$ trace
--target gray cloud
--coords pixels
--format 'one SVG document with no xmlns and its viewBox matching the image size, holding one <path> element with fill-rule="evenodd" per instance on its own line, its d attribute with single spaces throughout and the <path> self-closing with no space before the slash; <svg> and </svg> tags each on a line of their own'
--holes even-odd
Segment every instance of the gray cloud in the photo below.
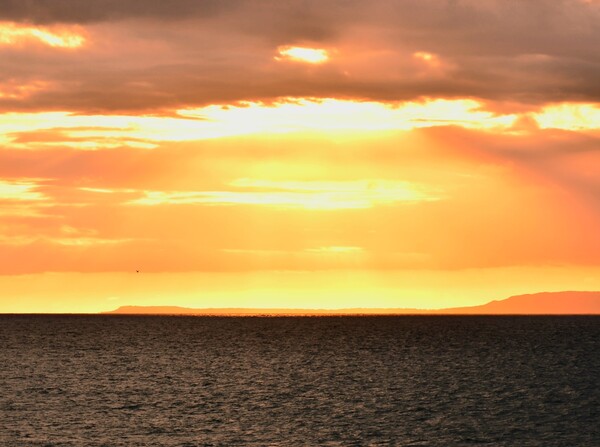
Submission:
<svg viewBox="0 0 600 447">
<path fill-rule="evenodd" d="M 76 0 L 1 0 L 0 5 L 0 19 L 44 24 L 63 23 L 81 23 L 79 24 L 136 18 L 182 19 L 191 15 L 196 17 L 213 15 L 225 7 L 224 2 L 217 0 L 171 0 L 167 1 L 159 0 L 88 0 L 84 1 Z M 233 2 L 227 2 L 229 7 L 234 6 Z"/>
<path fill-rule="evenodd" d="M 471 97 L 485 100 L 520 103 L 532 107 L 549 102 L 568 101 L 600 102 L 600 4 L 573 0 L 539 0 L 535 2 L 410 0 L 367 2 L 353 0 L 288 2 L 239 0 L 230 2 L 177 0 L 171 1 L 14 1 L 0 0 L 0 19 L 39 23 L 76 23 L 85 25 L 90 38 L 87 46 L 74 51 L 29 46 L 0 48 L 0 82 L 49 81 L 47 88 L 22 98 L 0 98 L 0 110 L 15 110 L 146 111 L 246 100 L 269 100 L 285 96 L 309 96 L 355 98 L 389 101 L 416 99 L 422 97 Z M 319 66 L 274 62 L 277 45 L 301 44 L 337 48 L 329 63 Z M 443 64 L 441 69 L 428 69 L 411 56 L 419 50 L 437 54 Z"/>
</svg>

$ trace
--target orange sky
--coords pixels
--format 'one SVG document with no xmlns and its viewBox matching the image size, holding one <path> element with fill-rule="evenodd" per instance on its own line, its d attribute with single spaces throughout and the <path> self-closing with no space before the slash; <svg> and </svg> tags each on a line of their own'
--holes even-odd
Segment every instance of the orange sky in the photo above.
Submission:
<svg viewBox="0 0 600 447">
<path fill-rule="evenodd" d="M 410 0 L 304 2 L 188 0 L 157 1 L 65 0 L 60 2 L 0 0 L 0 312 L 96 312 L 126 304 L 177 305 L 193 307 L 449 307 L 477 304 L 521 293 L 561 290 L 600 290 L 600 31 L 600 2 L 580 0 L 541 0 L 537 2 Z"/>
</svg>

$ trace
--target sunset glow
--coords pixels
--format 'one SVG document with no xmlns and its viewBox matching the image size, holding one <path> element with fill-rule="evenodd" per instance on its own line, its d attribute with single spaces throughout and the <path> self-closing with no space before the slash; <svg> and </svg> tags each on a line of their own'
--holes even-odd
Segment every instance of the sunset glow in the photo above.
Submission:
<svg viewBox="0 0 600 447">
<path fill-rule="evenodd" d="M 282 59 L 287 60 L 303 62 L 314 64 L 318 64 L 326 62 L 329 58 L 327 51 L 323 49 L 307 48 L 301 47 L 286 46 L 278 48 L 278 54 L 282 57 L 275 57 L 279 60 Z"/>
<path fill-rule="evenodd" d="M 296 208 L 297 207 L 312 210 L 327 210 L 363 208 L 369 208 L 374 206 L 409 201 L 437 200 L 436 196 L 429 196 L 410 185 L 400 182 L 369 180 L 342 182 L 280 182 L 246 179 L 239 179 L 231 183 L 232 186 L 275 191 L 246 191 L 242 192 L 222 191 L 182 192 L 171 192 L 145 191 L 143 197 L 130 202 L 130 204 L 148 205 L 171 204 L 194 204 L 233 205 L 237 204 L 254 205 L 265 205 Z"/>
<path fill-rule="evenodd" d="M 0 46 L 5 45 L 15 45 L 27 43 L 29 41 L 36 41 L 51 47 L 66 48 L 76 48 L 82 46 L 85 42 L 85 38 L 81 35 L 67 28 L 59 27 L 54 29 L 45 27 L 41 27 L 25 26 L 10 22 L 0 22 Z"/>
<path fill-rule="evenodd" d="M 596 104 L 562 104 L 558 105 L 553 105 L 546 107 L 540 112 L 534 115 L 537 122 L 541 128 L 561 129 L 574 131 L 589 130 L 598 130 L 600 126 L 600 105 Z"/>
<path fill-rule="evenodd" d="M 513 125 L 518 115 L 513 114 L 496 115 L 482 109 L 482 104 L 472 100 L 431 100 L 420 102 L 395 103 L 363 102 L 331 99 L 301 98 L 286 98 L 273 104 L 249 103 L 235 106 L 213 105 L 198 109 L 184 109 L 176 111 L 176 117 L 108 115 L 76 115 L 68 112 L 24 113 L 6 114 L 0 125 L 0 142 L 11 143 L 16 147 L 47 146 L 67 146 L 83 150 L 122 147 L 156 148 L 160 142 L 173 141 L 190 141 L 242 135 L 248 135 L 325 132 L 340 136 L 362 132 L 405 130 L 429 127 L 457 125 L 465 128 L 482 129 L 506 129 Z"/>
<path fill-rule="evenodd" d="M 548 290 L 600 290 L 600 114 L 598 54 L 600 3 L 577 0 L 528 6 L 523 2 L 443 2 L 444 9 L 427 2 L 409 8 L 395 1 L 308 3 L 302 8 L 283 2 L 176 2 L 172 8 L 152 1 L 137 9 L 130 3 L 15 2 L 0 11 L 0 279 L 5 301 L 0 301 L 0 312 L 95 312 L 122 305 L 178 305 L 194 307 L 266 307 L 279 308 L 413 307 L 434 308 L 479 304 L 511 295 Z M 532 25 L 541 17 L 547 18 L 542 35 Z"/>
</svg>

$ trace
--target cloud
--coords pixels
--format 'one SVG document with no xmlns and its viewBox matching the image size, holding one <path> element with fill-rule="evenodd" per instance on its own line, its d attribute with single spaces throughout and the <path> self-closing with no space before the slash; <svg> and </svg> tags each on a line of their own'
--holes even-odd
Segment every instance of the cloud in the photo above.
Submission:
<svg viewBox="0 0 600 447">
<path fill-rule="evenodd" d="M 497 129 L 510 128 L 517 115 L 500 115 L 482 110 L 483 104 L 473 100 L 433 100 L 417 102 L 400 102 L 390 103 L 345 101 L 332 99 L 306 98 L 282 98 L 271 103 L 255 102 L 246 102 L 233 105 L 210 106 L 196 109 L 179 109 L 172 116 L 80 115 L 63 112 L 5 114 L 0 127 L 0 137 L 14 148 L 27 148 L 63 145 L 84 150 L 91 149 L 126 147 L 155 148 L 160 141 L 189 141 L 241 135 L 274 134 L 309 132 L 319 132 L 338 135 L 377 130 L 409 129 L 444 125 L 459 125 L 463 127 Z"/>
<path fill-rule="evenodd" d="M 92 0 L 84 2 L 76 0 L 0 0 L 0 17 L 9 20 L 42 24 L 65 23 L 86 23 L 119 20 L 130 18 L 157 18 L 163 20 L 182 19 L 191 16 L 209 16 L 224 8 L 223 2 L 216 0 L 171 0 L 167 2 L 159 0 Z M 236 2 L 230 2 L 230 6 L 234 7 Z"/>
<path fill-rule="evenodd" d="M 599 102 L 600 50 L 595 43 L 600 41 L 600 4 L 573 0 L 542 0 L 534 2 L 478 1 L 402 1 L 382 0 L 373 4 L 361 1 L 251 2 L 143 1 L 15 1 L 0 4 L 0 19 L 14 22 L 80 24 L 85 28 L 86 45 L 74 53 L 30 46 L 0 48 L 0 89 L 3 83 L 46 86 L 21 96 L 0 96 L 0 110 L 67 110 L 85 113 L 106 112 L 169 113 L 176 109 L 250 101 L 272 101 L 284 97 L 346 98 L 383 101 L 415 100 L 424 97 L 481 99 L 493 108 L 495 102 L 533 109 L 546 103 L 566 101 Z M 281 63 L 274 59 L 280 46 L 301 46 L 324 49 L 330 56 L 328 63 L 318 65 Z M 414 55 L 431 55 L 429 62 Z"/>
<path fill-rule="evenodd" d="M 387 180 L 367 179 L 355 181 L 276 181 L 257 179 L 236 179 L 229 185 L 241 189 L 241 191 L 191 191 L 187 192 L 175 191 L 143 191 L 143 196 L 130 201 L 128 205 L 143 205 L 152 206 L 164 204 L 242 205 L 279 207 L 312 210 L 331 211 L 343 209 L 364 209 L 379 206 L 389 206 L 403 203 L 440 200 L 439 196 L 427 191 L 425 187 L 404 182 Z"/>
<path fill-rule="evenodd" d="M 54 48 L 77 48 L 81 46 L 85 43 L 85 38 L 74 30 L 62 29 L 55 29 L 44 27 L 38 27 L 23 25 L 19 25 L 13 22 L 0 22 L 0 46 L 22 45 L 32 41 L 36 41 Z"/>
</svg>

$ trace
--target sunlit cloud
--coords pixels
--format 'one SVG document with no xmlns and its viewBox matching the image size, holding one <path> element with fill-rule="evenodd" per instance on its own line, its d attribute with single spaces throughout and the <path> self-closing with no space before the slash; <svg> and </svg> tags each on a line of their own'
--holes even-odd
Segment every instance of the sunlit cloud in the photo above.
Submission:
<svg viewBox="0 0 600 447">
<path fill-rule="evenodd" d="M 130 204 L 141 205 L 184 204 L 229 205 L 258 205 L 319 210 L 353 209 L 368 208 L 374 204 L 371 200 L 360 197 L 350 196 L 344 193 L 308 193 L 286 192 L 259 192 L 249 193 L 245 192 L 213 191 L 195 193 L 187 192 L 165 192 L 151 191 L 145 193 L 145 197 L 131 201 Z"/>
<path fill-rule="evenodd" d="M 43 131 L 50 131 L 46 140 L 39 138 L 35 141 L 35 145 L 62 145 L 85 149 L 97 149 L 126 146 L 145 148 L 154 148 L 153 141 L 180 141 L 210 138 L 221 136 L 205 126 L 201 126 L 201 122 L 195 119 L 160 117 L 112 115 L 79 115 L 66 112 L 46 112 L 44 113 L 12 113 L 4 114 L 0 124 L 0 143 L 10 144 L 14 147 L 26 147 L 30 146 L 25 135 Z M 25 140 L 23 144 L 19 144 L 19 139 Z"/>
<path fill-rule="evenodd" d="M 238 254 L 264 256 L 273 255 L 289 255 L 293 254 L 306 256 L 307 254 L 314 255 L 361 255 L 365 253 L 365 249 L 363 247 L 355 246 L 320 246 L 318 247 L 306 248 L 299 251 L 297 250 L 249 249 L 238 249 L 230 248 L 221 250 L 222 252 L 232 254 Z"/>
<path fill-rule="evenodd" d="M 303 62 L 313 64 L 320 64 L 329 61 L 329 53 L 324 49 L 303 47 L 289 46 L 281 46 L 277 48 L 278 56 L 274 56 L 276 60 L 286 60 L 298 62 Z"/>
<path fill-rule="evenodd" d="M 80 187 L 79 190 L 89 192 L 105 194 L 118 193 L 135 193 L 136 191 L 135 189 L 127 188 L 122 188 L 114 189 L 104 188 L 84 187 Z"/>
<path fill-rule="evenodd" d="M 126 243 L 134 241 L 134 239 L 129 238 L 113 239 L 109 239 L 93 237 L 72 237 L 70 238 L 48 238 L 47 240 L 53 243 L 65 246 L 76 246 L 80 247 L 84 246 L 105 245 L 114 245 Z"/>
<path fill-rule="evenodd" d="M 35 201 L 44 200 L 45 196 L 37 190 L 38 186 L 36 182 L 29 180 L 18 180 L 12 181 L 0 180 L 0 200 L 2 201 L 6 200 L 23 201 Z"/>
<path fill-rule="evenodd" d="M 106 115 L 77 115 L 66 112 L 26 113 L 6 113 L 0 123 L 0 143 L 11 144 L 21 147 L 28 147 L 26 135 L 39 131 L 50 131 L 48 140 L 36 139 L 36 145 L 63 145 L 84 149 L 96 149 L 126 146 L 144 148 L 154 148 L 155 142 L 168 141 L 186 141 L 208 139 L 237 135 L 299 133 L 308 132 L 347 133 L 389 130 L 409 130 L 417 128 L 452 125 L 478 129 L 507 129 L 516 121 L 516 115 L 496 115 L 482 109 L 482 104 L 473 100 L 431 100 L 420 102 L 405 102 L 389 103 L 310 98 L 286 98 L 274 103 L 251 102 L 230 106 L 213 105 L 197 109 L 177 110 L 178 117 Z"/>
<path fill-rule="evenodd" d="M 323 246 L 325 247 L 311 248 L 304 250 L 310 253 L 323 254 L 327 254 L 342 255 L 346 254 L 350 255 L 354 254 L 354 255 L 363 253 L 364 251 L 363 247 L 351 246 Z"/>
<path fill-rule="evenodd" d="M 19 246 L 29 245 L 35 243 L 46 243 L 69 247 L 83 247 L 100 246 L 104 245 L 109 246 L 122 244 L 132 242 L 134 239 L 119 239 L 87 238 L 78 237 L 64 238 L 54 237 L 36 236 L 16 235 L 10 236 L 0 235 L 0 245 Z"/>
<path fill-rule="evenodd" d="M 501 128 L 510 126 L 517 119 L 515 115 L 495 115 L 482 109 L 482 104 L 473 100 L 429 100 L 421 102 L 408 102 L 386 103 L 367 101 L 340 100 L 331 98 L 287 98 L 269 105 L 261 103 L 249 102 L 237 107 L 227 107 L 211 106 L 201 109 L 181 110 L 177 112 L 183 116 L 203 118 L 207 120 L 206 126 L 216 123 L 227 123 L 228 128 L 235 125 L 233 132 L 241 133 L 272 132 L 328 131 L 344 131 L 407 130 L 417 128 L 444 125 L 458 125 L 469 128 Z"/>
<path fill-rule="evenodd" d="M 377 196 L 382 198 L 388 195 L 397 199 L 408 200 L 414 199 L 418 200 L 425 197 L 422 187 L 406 182 L 391 180 L 381 180 L 373 179 L 342 181 L 303 181 L 269 180 L 244 178 L 232 181 L 230 185 L 239 187 L 248 188 L 280 190 L 306 192 L 332 192 L 355 193 L 372 193 Z"/>
<path fill-rule="evenodd" d="M 143 191 L 144 197 L 132 200 L 128 204 L 141 205 L 187 204 L 226 205 L 257 205 L 307 209 L 312 210 L 362 209 L 380 205 L 387 205 L 403 202 L 413 202 L 439 200 L 439 196 L 426 192 L 423 187 L 406 182 L 378 180 L 342 181 L 279 181 L 241 179 L 231 182 L 231 186 L 256 190 L 252 191 L 210 191 L 186 192 Z"/>
<path fill-rule="evenodd" d="M 533 114 L 540 128 L 550 128 L 570 130 L 587 130 L 600 129 L 600 107 L 596 104 L 583 104 L 565 103 L 544 107 L 540 112 Z"/>
<path fill-rule="evenodd" d="M 39 217 L 43 215 L 43 209 L 48 206 L 48 198 L 44 193 L 40 191 L 39 179 L 15 179 L 7 180 L 0 179 L 0 217 Z"/>
<path fill-rule="evenodd" d="M 0 22 L 0 46 L 5 45 L 13 45 L 25 43 L 29 41 L 36 41 L 51 47 L 64 48 L 77 48 L 81 46 L 85 43 L 85 37 L 77 30 L 73 27 L 54 27 L 34 26 L 18 24 L 11 22 Z"/>
</svg>

